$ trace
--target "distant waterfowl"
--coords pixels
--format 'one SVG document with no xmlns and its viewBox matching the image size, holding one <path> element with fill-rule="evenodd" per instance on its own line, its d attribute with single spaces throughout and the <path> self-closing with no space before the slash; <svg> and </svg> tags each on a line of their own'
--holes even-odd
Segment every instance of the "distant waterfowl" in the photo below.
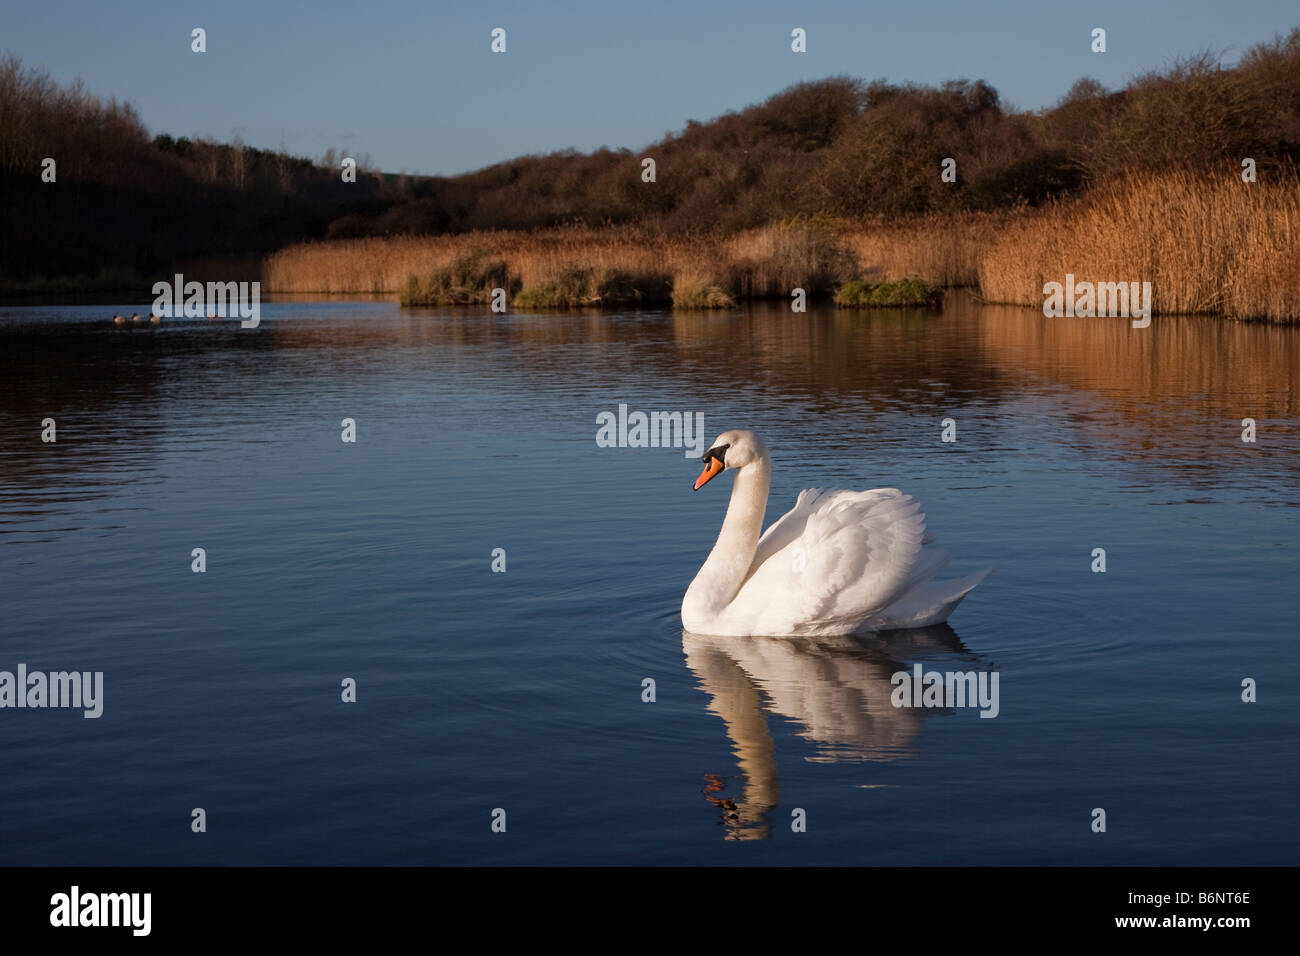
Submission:
<svg viewBox="0 0 1300 956">
<path fill-rule="evenodd" d="M 124 316 L 120 315 L 116 315 L 112 318 L 112 322 L 117 325 L 125 324 L 127 320 Z"/>
<path fill-rule="evenodd" d="M 215 314 L 208 314 L 206 318 L 208 319 L 206 320 L 215 320 L 219 317 Z"/>
<path fill-rule="evenodd" d="M 770 487 L 771 458 L 763 442 L 752 431 L 723 432 L 703 458 L 705 468 L 693 487 L 697 490 L 727 468 L 737 471 L 730 502 L 717 542 L 684 596 L 681 612 L 686 631 L 715 636 L 840 635 L 928 626 L 944 622 L 966 594 L 989 573 L 988 569 L 957 580 L 935 582 L 930 579 L 949 562 L 949 552 L 931 546 L 920 504 L 894 487 L 863 491 L 807 489 L 801 492 L 793 509 L 760 534 Z"/>
<path fill-rule="evenodd" d="M 144 321 L 145 317 L 137 313 L 132 315 L 132 322 L 138 323 Z"/>
<path fill-rule="evenodd" d="M 161 317 L 155 314 L 151 314 L 149 318 L 150 323 L 157 324 L 161 322 Z"/>
</svg>

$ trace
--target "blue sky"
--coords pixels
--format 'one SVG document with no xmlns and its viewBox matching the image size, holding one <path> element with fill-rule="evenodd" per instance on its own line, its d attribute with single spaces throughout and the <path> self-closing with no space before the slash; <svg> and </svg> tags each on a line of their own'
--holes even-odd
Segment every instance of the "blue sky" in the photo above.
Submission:
<svg viewBox="0 0 1300 956">
<path fill-rule="evenodd" d="M 1300 24 L 1300 6 L 1292 0 L 1181 0 L 957 2 L 681 2 L 677 0 L 438 3 L 403 0 L 292 2 L 232 0 L 149 2 L 86 0 L 10 1 L 0 13 L 0 51 L 13 52 L 65 82 L 81 75 L 92 92 L 133 102 L 152 131 L 229 140 L 316 157 L 330 146 L 370 158 L 388 172 L 456 173 L 522 154 L 607 145 L 638 149 L 692 119 L 704 120 L 758 101 L 795 82 L 838 74 L 931 84 L 954 78 L 985 79 L 1021 109 L 1052 105 L 1080 76 L 1091 75 L 1113 88 L 1180 55 L 1211 48 L 1231 64 L 1250 46 Z M 1094 55 L 1088 48 L 1092 27 L 1107 29 L 1108 52 Z M 190 52 L 190 29 L 207 29 L 208 53 Z M 507 29 L 508 53 L 490 53 L 490 31 Z M 807 30 L 808 53 L 791 53 L 790 30 Z"/>
</svg>

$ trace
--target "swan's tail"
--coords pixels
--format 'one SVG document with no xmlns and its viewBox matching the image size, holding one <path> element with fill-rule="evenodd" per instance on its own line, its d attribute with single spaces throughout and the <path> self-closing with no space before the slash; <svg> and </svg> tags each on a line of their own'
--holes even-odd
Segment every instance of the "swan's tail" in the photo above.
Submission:
<svg viewBox="0 0 1300 956">
<path fill-rule="evenodd" d="M 995 570 L 990 567 L 958 579 L 943 581 L 927 581 L 913 588 L 902 597 L 874 616 L 870 622 L 873 630 L 889 630 L 926 627 L 945 622 L 964 597 Z"/>
</svg>

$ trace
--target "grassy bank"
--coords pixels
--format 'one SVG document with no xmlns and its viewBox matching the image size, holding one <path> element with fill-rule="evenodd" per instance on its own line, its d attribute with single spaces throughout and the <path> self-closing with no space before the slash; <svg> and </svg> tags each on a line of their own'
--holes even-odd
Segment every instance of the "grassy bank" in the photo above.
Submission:
<svg viewBox="0 0 1300 956">
<path fill-rule="evenodd" d="M 935 287 L 974 286 L 990 301 L 1042 307 L 1044 283 L 1073 274 L 1078 281 L 1151 281 L 1154 312 L 1208 314 L 1286 322 L 1300 322 L 1300 180 L 1294 170 L 1262 173 L 1259 182 L 1243 183 L 1234 167 L 1214 171 L 1138 172 L 1093 189 L 1082 198 L 998 213 L 959 213 L 860 221 L 822 217 L 802 218 L 734 233 L 671 234 L 642 227 L 564 227 L 540 230 L 308 243 L 279 250 L 263 263 L 263 288 L 274 292 L 399 294 L 406 304 L 486 303 L 493 287 L 505 288 L 513 307 L 531 308 L 670 303 L 682 308 L 728 308 L 750 299 L 788 299 L 793 288 L 804 288 L 811 298 L 834 296 L 844 306 L 933 304 Z"/>
<path fill-rule="evenodd" d="M 897 282 L 876 284 L 854 280 L 843 283 L 835 293 L 835 304 L 840 307 L 908 307 L 921 306 L 938 307 L 942 301 L 942 290 L 916 279 L 906 279 Z"/>
<path fill-rule="evenodd" d="M 295 245 L 267 257 L 262 276 L 266 291 L 305 293 L 396 293 L 406 305 L 486 303 L 493 288 L 505 288 L 512 306 L 538 308 L 670 303 L 680 308 L 727 309 L 746 299 L 787 299 L 799 287 L 812 299 L 832 297 L 848 282 L 873 286 L 905 279 L 914 281 L 897 295 L 929 285 L 970 285 L 976 281 L 976 265 L 937 216 L 910 224 L 855 225 L 846 221 L 819 217 L 793 220 L 731 234 L 713 232 L 677 236 L 638 227 L 563 227 L 527 232 L 483 232 L 453 236 L 350 240 Z M 933 300 L 933 290 L 926 290 L 920 299 L 896 302 L 881 294 L 872 304 L 922 304 Z M 905 229 L 910 242 L 890 245 L 888 232 Z M 863 254 L 858 250 L 888 250 L 888 255 Z M 972 240 L 978 230 L 964 230 Z"/>
</svg>

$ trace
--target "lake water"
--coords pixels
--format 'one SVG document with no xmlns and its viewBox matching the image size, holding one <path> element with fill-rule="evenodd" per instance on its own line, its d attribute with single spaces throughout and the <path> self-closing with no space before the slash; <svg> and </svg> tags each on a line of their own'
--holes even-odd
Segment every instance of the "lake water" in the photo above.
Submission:
<svg viewBox="0 0 1300 956">
<path fill-rule="evenodd" d="M 171 321 L 158 328 L 113 328 L 107 317 L 149 304 L 0 308 L 0 669 L 103 671 L 103 716 L 53 709 L 0 709 L 0 864 L 1294 864 L 1300 861 L 1300 654 L 1295 615 L 1300 548 L 1300 330 L 1161 316 L 1143 331 L 1120 319 L 1055 319 L 954 294 L 942 314 L 757 308 L 731 314 L 613 313 L 492 315 L 483 310 L 405 310 L 386 302 L 269 303 L 255 331 L 230 322 Z M 622 403 L 633 410 L 703 412 L 706 442 L 728 428 L 754 428 L 774 452 L 770 522 L 807 486 L 899 487 L 920 499 L 955 575 L 997 566 L 943 627 L 853 640 L 704 639 L 681 633 L 680 598 L 715 539 L 728 499 L 729 475 L 692 494 L 698 463 L 678 448 L 597 448 L 596 417 Z M 891 673 L 922 668 L 999 673 L 999 712 L 891 707 Z M 341 442 L 341 419 L 355 418 L 357 442 Z M 207 832 L 191 833 L 192 809 L 206 810 Z M 57 443 L 41 442 L 44 418 L 56 419 Z M 206 549 L 206 572 L 191 572 L 192 549 Z M 1241 441 L 1245 417 L 1257 421 L 1258 442 Z M 1257 681 L 1257 703 L 1242 702 L 1244 678 Z M 356 703 L 341 701 L 343 679 L 356 680 Z M 940 441 L 943 418 L 956 422 L 956 442 Z M 1094 807 L 1106 810 L 1106 833 L 1092 832 Z M 1092 572 L 1094 548 L 1106 549 L 1106 573 Z M 492 832 L 493 809 L 506 810 L 506 833 Z M 495 548 L 505 549 L 506 573 L 491 570 Z"/>
</svg>

